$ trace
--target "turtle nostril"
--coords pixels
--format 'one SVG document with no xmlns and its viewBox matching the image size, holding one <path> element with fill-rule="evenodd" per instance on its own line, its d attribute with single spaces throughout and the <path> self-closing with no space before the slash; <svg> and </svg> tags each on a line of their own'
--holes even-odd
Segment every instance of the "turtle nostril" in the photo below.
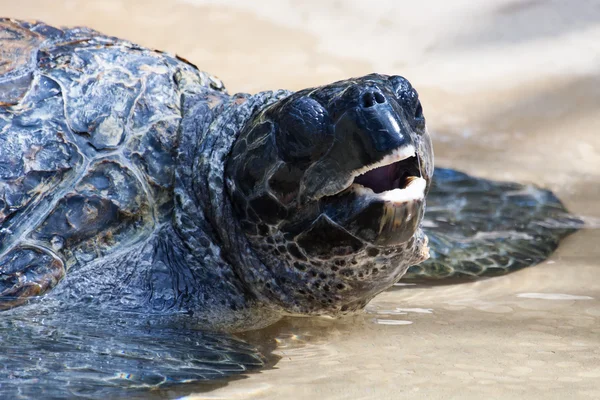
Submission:
<svg viewBox="0 0 600 400">
<path fill-rule="evenodd" d="M 385 97 L 378 91 L 372 91 L 374 92 L 369 91 L 369 92 L 363 94 L 362 99 L 362 104 L 364 108 L 368 108 L 372 107 L 377 104 L 381 104 L 385 103 Z"/>
<path fill-rule="evenodd" d="M 362 97 L 362 104 L 364 108 L 369 108 L 375 105 L 375 99 L 373 93 L 369 92 L 366 92 Z"/>
</svg>

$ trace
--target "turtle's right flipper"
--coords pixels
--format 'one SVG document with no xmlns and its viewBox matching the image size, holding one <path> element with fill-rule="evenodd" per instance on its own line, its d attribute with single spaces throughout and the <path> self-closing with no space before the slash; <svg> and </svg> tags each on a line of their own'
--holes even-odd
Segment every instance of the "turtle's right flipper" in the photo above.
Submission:
<svg viewBox="0 0 600 400">
<path fill-rule="evenodd" d="M 37 247 L 19 246 L 8 252 L 0 258 L 0 310 L 8 309 L 26 302 L 29 297 L 41 295 L 56 285 L 65 274 L 65 270 L 63 262 L 55 256 L 46 250 Z"/>
<path fill-rule="evenodd" d="M 123 398 L 176 397 L 213 388 L 217 385 L 223 385 L 228 380 L 265 366 L 265 359 L 255 347 L 228 334 L 205 332 L 176 325 L 171 327 L 155 326 L 151 323 L 141 323 L 143 316 L 132 313 L 112 313 L 83 307 L 78 311 L 70 309 L 57 312 L 58 305 L 43 299 L 25 312 L 19 309 L 0 315 L 0 399 L 27 398 L 59 399 L 81 397 L 92 399 Z M 161 395 L 161 389 L 169 390 Z"/>
<path fill-rule="evenodd" d="M 436 280 L 440 282 L 452 282 L 451 278 L 466 279 L 482 276 L 502 275 L 543 261 L 556 249 L 561 239 L 581 228 L 582 221 L 570 214 L 552 192 L 535 186 L 509 182 L 501 182 L 478 178 L 450 169 L 436 168 L 431 189 L 428 198 L 423 227 L 430 240 L 431 259 L 409 269 L 403 280 Z"/>
</svg>

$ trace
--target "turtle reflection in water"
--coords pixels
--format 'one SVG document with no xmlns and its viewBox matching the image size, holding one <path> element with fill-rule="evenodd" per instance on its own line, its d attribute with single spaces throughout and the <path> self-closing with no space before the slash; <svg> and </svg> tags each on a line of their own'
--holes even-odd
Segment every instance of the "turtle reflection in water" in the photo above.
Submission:
<svg viewBox="0 0 600 400">
<path fill-rule="evenodd" d="M 341 315 L 361 310 L 369 300 L 408 273 L 411 278 L 434 279 L 500 274 L 544 260 L 577 225 L 553 194 L 535 187 L 477 179 L 452 170 L 438 169 L 434 175 L 432 148 L 417 93 L 403 77 L 372 74 L 294 93 L 285 90 L 229 95 L 220 81 L 184 60 L 84 28 L 59 29 L 40 23 L 3 19 L 0 23 L 0 244 L 0 395 L 105 395 L 110 388 L 141 387 L 215 379 L 262 366 L 263 359 L 256 349 L 226 333 L 266 327 L 286 315 Z"/>
</svg>

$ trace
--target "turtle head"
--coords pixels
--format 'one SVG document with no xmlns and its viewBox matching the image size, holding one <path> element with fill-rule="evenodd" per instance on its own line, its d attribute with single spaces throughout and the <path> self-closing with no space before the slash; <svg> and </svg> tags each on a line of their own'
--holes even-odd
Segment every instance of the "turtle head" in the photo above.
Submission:
<svg viewBox="0 0 600 400">
<path fill-rule="evenodd" d="M 260 291 L 292 313 L 334 315 L 362 308 L 373 296 L 395 283 L 409 267 L 426 259 L 428 255 L 427 240 L 420 228 L 426 195 L 433 171 L 433 152 L 417 93 L 405 78 L 373 74 L 295 93 L 258 111 L 245 126 L 232 149 L 226 172 L 229 193 L 245 234 L 272 277 Z"/>
</svg>

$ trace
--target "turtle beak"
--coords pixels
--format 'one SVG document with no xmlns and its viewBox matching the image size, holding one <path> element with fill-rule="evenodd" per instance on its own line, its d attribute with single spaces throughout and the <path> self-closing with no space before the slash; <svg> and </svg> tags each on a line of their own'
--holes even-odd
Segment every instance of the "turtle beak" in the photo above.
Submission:
<svg viewBox="0 0 600 400">
<path fill-rule="evenodd" d="M 416 233 L 424 214 L 425 199 L 428 181 L 423 175 L 418 157 L 413 149 L 412 155 L 403 149 L 410 149 L 410 147 L 405 147 L 392 153 L 393 156 L 384 157 L 384 161 L 362 168 L 367 171 L 354 177 L 349 187 L 331 196 L 326 196 L 322 198 L 326 215 L 355 237 L 377 246 L 385 246 L 396 245 L 407 241 Z"/>
<path fill-rule="evenodd" d="M 403 109 L 392 94 L 368 85 L 359 92 L 358 101 L 340 113 L 334 121 L 334 142 L 328 154 L 308 169 L 301 187 L 301 199 L 320 200 L 325 214 L 335 223 L 353 236 L 365 242 L 378 246 L 391 246 L 407 242 L 417 232 L 424 214 L 425 199 L 432 171 L 431 161 L 433 157 L 427 133 L 419 133 L 411 126 Z"/>
<path fill-rule="evenodd" d="M 346 190 L 355 182 L 371 189 L 376 193 L 403 187 L 408 176 L 422 176 L 418 170 L 418 162 L 412 129 L 406 120 L 402 109 L 393 98 L 377 88 L 368 87 L 359 93 L 358 100 L 334 121 L 334 142 L 328 154 L 318 162 L 311 166 L 305 175 L 301 188 L 301 199 L 316 200 L 326 196 L 332 196 Z M 401 164 L 395 164 L 412 157 L 413 162 L 410 166 L 410 175 L 403 175 Z"/>
</svg>

